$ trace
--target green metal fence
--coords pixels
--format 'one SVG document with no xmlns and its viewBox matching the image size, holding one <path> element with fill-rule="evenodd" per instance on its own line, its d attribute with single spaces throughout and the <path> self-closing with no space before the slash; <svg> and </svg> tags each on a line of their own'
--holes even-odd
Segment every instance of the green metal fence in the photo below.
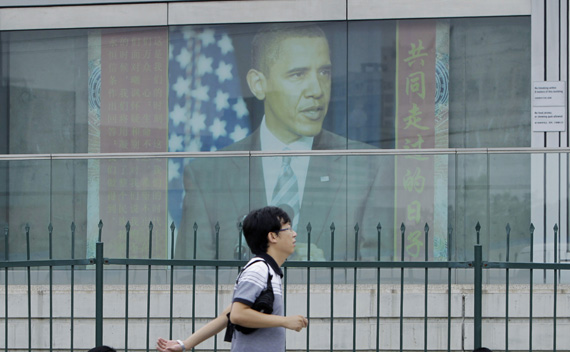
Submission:
<svg viewBox="0 0 570 352">
<path fill-rule="evenodd" d="M 178 338 L 186 336 L 173 336 L 173 326 L 177 323 L 173 311 L 174 304 L 175 273 L 180 268 L 190 267 L 192 271 L 192 303 L 188 313 L 192 320 L 192 332 L 196 329 L 196 311 L 197 269 L 207 267 L 214 271 L 214 312 L 222 311 L 218 305 L 219 270 L 230 268 L 236 272 L 246 263 L 240 260 L 154 259 L 152 251 L 153 223 L 148 226 L 149 246 L 148 259 L 129 258 L 130 223 L 126 225 L 126 252 L 124 258 L 104 258 L 104 244 L 100 241 L 104 223 L 99 222 L 99 237 L 94 258 L 76 259 L 72 244 L 70 259 L 52 259 L 52 244 L 53 226 L 48 225 L 49 245 L 49 258 L 44 260 L 30 260 L 29 226 L 26 227 L 27 249 L 27 260 L 9 261 L 8 233 L 5 229 L 5 256 L 8 260 L 0 262 L 0 266 L 4 268 L 4 335 L 4 351 L 27 350 L 63 350 L 54 346 L 54 339 L 61 339 L 54 330 L 53 298 L 54 268 L 66 268 L 69 272 L 69 322 L 70 338 L 67 351 L 84 350 L 85 346 L 77 347 L 77 339 L 86 340 L 75 331 L 75 273 L 87 270 L 95 270 L 95 311 L 91 319 L 94 325 L 95 345 L 105 344 L 104 325 L 107 319 L 104 315 L 104 277 L 110 268 L 124 270 L 125 275 L 124 288 L 125 299 L 124 314 L 124 346 L 116 346 L 124 351 L 135 350 L 129 340 L 129 269 L 135 267 L 147 270 L 146 294 L 146 319 L 145 326 L 146 348 L 137 350 L 155 351 L 154 342 L 157 337 L 152 334 L 151 329 L 158 319 L 152 313 L 151 304 L 155 288 L 151 273 L 155 268 L 166 268 L 169 274 L 169 312 L 168 316 L 169 338 Z M 569 350 L 570 346 L 557 344 L 557 321 L 570 317 L 570 312 L 559 312 L 558 305 L 559 280 L 561 271 L 570 270 L 570 264 L 559 262 L 558 251 L 559 236 L 558 226 L 554 226 L 554 263 L 533 263 L 534 226 L 529 227 L 530 262 L 510 262 L 510 226 L 506 225 L 506 260 L 499 262 L 483 261 L 483 253 L 481 244 L 474 245 L 474 261 L 451 261 L 450 253 L 447 261 L 430 261 L 427 245 L 425 246 L 424 261 L 383 261 L 379 260 L 365 261 L 327 261 L 287 261 L 284 266 L 285 274 L 284 287 L 286 308 L 287 302 L 288 270 L 299 270 L 304 272 L 306 292 L 306 315 L 311 320 L 311 272 L 315 269 L 330 271 L 330 292 L 329 339 L 320 349 L 333 351 L 339 316 L 334 313 L 339 307 L 333 303 L 336 289 L 335 271 L 352 272 L 352 301 L 344 303 L 352 306 L 352 351 L 363 350 L 357 347 L 361 332 L 358 328 L 358 316 L 359 270 L 370 270 L 375 272 L 373 280 L 376 287 L 374 323 L 375 345 L 364 349 L 372 351 L 387 350 L 386 342 L 382 340 L 380 330 L 384 320 L 380 302 L 382 285 L 384 285 L 383 270 L 399 271 L 399 347 L 394 350 L 406 351 L 404 331 L 406 322 L 405 312 L 407 284 L 404 279 L 406 270 L 423 270 L 424 299 L 423 334 L 423 351 L 430 351 L 428 327 L 431 322 L 429 293 L 430 271 L 442 270 L 447 272 L 447 327 L 445 333 L 448 343 L 442 349 L 449 351 L 458 349 L 452 347 L 452 271 L 460 269 L 472 271 L 473 283 L 473 346 L 465 346 L 466 351 L 486 344 L 483 334 L 484 318 L 483 314 L 484 300 L 484 270 L 505 270 L 504 288 L 506 305 L 504 319 L 505 329 L 504 350 L 509 352 L 509 311 L 510 271 L 515 269 L 528 271 L 530 279 L 528 283 L 529 308 L 528 323 L 528 350 L 533 352 L 533 300 L 534 272 L 539 269 L 552 276 L 552 306 L 553 311 L 551 328 L 552 350 Z M 10 312 L 15 309 L 10 300 L 15 298 L 9 294 L 11 285 L 9 272 L 25 270 L 28 338 L 26 347 L 10 345 L 13 335 Z M 49 315 L 44 317 L 33 316 L 33 294 L 31 272 L 32 268 L 46 268 L 48 273 L 49 299 Z M 38 319 L 49 320 L 48 341 L 38 341 L 33 332 L 33 322 Z M 309 323 L 306 334 L 305 351 L 315 350 Z M 403 251 L 406 230 L 403 223 L 401 227 L 402 252 L 400 258 L 405 258 Z M 429 243 L 429 228 L 426 223 L 424 230 L 424 243 Z M 358 248 L 358 224 L 354 233 L 355 248 Z M 334 224 L 331 228 L 331 248 L 334 248 Z M 475 229 L 478 244 L 481 227 L 478 223 Z M 382 228 L 379 223 L 377 228 L 379 248 Z M 75 239 L 75 225 L 71 224 L 72 243 Z M 170 234 L 173 244 L 175 229 L 172 224 Z M 213 350 L 219 349 L 216 339 Z M 311 234 L 308 226 L 308 243 Z M 377 259 L 381 258 L 378 248 Z M 172 248 L 171 257 L 175 257 Z M 195 248 L 193 256 L 197 257 Z M 449 234 L 451 240 L 451 228 Z"/>
</svg>

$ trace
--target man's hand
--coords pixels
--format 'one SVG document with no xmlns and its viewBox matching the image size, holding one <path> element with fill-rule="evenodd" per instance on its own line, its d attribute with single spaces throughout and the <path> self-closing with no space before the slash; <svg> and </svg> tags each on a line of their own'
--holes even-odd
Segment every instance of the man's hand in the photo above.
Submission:
<svg viewBox="0 0 570 352">
<path fill-rule="evenodd" d="M 284 327 L 288 329 L 294 330 L 298 332 L 307 327 L 308 323 L 308 319 L 301 315 L 295 315 L 293 316 L 287 316 L 283 318 L 285 318 L 285 322 Z"/>
<path fill-rule="evenodd" d="M 158 351 L 163 352 L 181 352 L 182 348 L 179 343 L 175 340 L 168 340 L 161 338 L 160 337 L 157 341 L 157 345 L 156 347 Z"/>
</svg>

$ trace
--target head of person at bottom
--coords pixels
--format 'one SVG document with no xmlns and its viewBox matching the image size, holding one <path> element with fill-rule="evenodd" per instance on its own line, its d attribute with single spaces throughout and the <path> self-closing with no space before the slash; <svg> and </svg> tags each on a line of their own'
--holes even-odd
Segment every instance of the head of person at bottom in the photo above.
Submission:
<svg viewBox="0 0 570 352">
<path fill-rule="evenodd" d="M 285 24 L 280 23 L 263 26 L 258 32 L 252 41 L 252 67 L 247 74 L 247 83 L 254 96 L 264 102 L 264 110 L 267 127 L 282 143 L 289 144 L 303 137 L 313 137 L 321 132 L 323 122 L 328 110 L 331 94 L 331 62 L 329 45 L 325 34 L 321 28 L 312 24 Z"/>
<path fill-rule="evenodd" d="M 116 352 L 116 348 L 115 350 L 114 348 L 104 345 L 96 347 L 95 347 L 89 350 L 88 352 Z"/>
<path fill-rule="evenodd" d="M 256 255 L 260 255 L 266 253 L 275 259 L 275 260 L 281 266 L 287 258 L 294 252 L 297 233 L 291 228 L 291 220 L 289 216 L 285 211 L 278 207 L 272 206 L 265 207 L 251 211 L 245 218 L 243 222 L 243 233 L 250 250 Z"/>
</svg>

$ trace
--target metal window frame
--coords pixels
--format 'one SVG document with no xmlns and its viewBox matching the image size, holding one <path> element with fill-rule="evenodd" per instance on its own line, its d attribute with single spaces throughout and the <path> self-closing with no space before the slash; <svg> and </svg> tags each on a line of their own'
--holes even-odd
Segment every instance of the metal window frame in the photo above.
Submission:
<svg viewBox="0 0 570 352">
<path fill-rule="evenodd" d="M 302 21 L 357 20 L 369 19 L 432 18 L 530 15 L 537 9 L 536 0 L 503 0 L 499 2 L 491 0 L 472 1 L 468 0 L 402 0 L 398 1 L 382 0 L 274 0 L 214 1 L 138 1 L 134 3 L 107 0 L 91 1 L 70 0 L 66 1 L 42 1 L 40 7 L 37 1 L 22 1 L 0 0 L 0 30 L 54 29 L 73 28 L 179 25 L 184 24 Z"/>
</svg>

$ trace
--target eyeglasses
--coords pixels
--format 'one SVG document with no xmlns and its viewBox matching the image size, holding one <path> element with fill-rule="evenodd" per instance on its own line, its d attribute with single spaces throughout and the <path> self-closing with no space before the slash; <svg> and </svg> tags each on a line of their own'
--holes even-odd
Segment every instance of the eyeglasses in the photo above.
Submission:
<svg viewBox="0 0 570 352">
<path fill-rule="evenodd" d="M 283 232 L 292 230 L 292 228 L 291 227 L 287 227 L 287 228 L 280 229 L 279 232 Z"/>
</svg>

